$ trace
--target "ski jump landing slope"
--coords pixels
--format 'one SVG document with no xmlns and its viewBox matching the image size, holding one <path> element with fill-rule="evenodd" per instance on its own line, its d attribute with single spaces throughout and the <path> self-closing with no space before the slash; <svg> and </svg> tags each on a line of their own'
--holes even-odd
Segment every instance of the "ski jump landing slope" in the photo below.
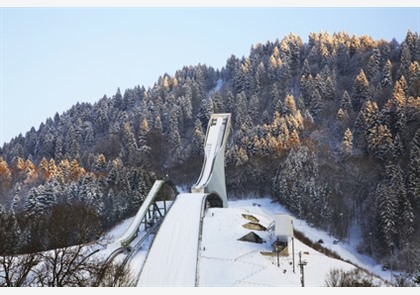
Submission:
<svg viewBox="0 0 420 295">
<path fill-rule="evenodd" d="M 201 210 L 207 194 L 195 194 L 185 193 L 178 195 L 176 200 L 167 214 L 154 240 L 141 273 L 137 286 L 142 287 L 194 287 L 196 283 L 196 273 L 199 245 Z"/>
</svg>

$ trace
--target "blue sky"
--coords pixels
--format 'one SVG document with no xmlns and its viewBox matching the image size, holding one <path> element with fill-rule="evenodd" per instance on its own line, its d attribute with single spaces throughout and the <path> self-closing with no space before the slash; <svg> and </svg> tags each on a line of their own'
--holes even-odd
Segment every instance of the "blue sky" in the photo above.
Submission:
<svg viewBox="0 0 420 295">
<path fill-rule="evenodd" d="M 118 87 L 122 90 L 139 86 L 151 87 L 164 72 L 172 75 L 184 66 L 205 64 L 220 70 L 232 54 L 240 57 L 249 55 L 251 45 L 282 38 L 292 32 L 300 36 L 306 44 L 309 32 L 346 32 L 352 35 L 370 35 L 375 39 L 396 40 L 400 42 L 404 39 L 408 30 L 419 33 L 420 23 L 420 7 L 406 8 L 402 7 L 386 8 L 311 8 L 307 7 L 289 8 L 285 7 L 265 8 L 120 8 L 56 8 L 28 7 L 14 8 L 2 7 L 0 11 L 0 60 L 1 64 L 0 89 L 0 147 L 21 132 L 23 136 L 32 126 L 36 128 L 49 117 L 62 113 L 78 102 L 96 102 L 105 95 L 113 96 Z"/>
</svg>

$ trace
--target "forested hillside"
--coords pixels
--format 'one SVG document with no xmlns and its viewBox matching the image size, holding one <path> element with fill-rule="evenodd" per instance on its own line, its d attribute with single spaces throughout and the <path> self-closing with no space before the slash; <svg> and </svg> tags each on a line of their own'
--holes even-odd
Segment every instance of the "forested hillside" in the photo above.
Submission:
<svg viewBox="0 0 420 295">
<path fill-rule="evenodd" d="M 79 103 L 67 111 L 49 118 L 37 128 L 15 138 L 0 149 L 0 247 L 2 252 L 36 251 L 93 239 L 105 229 L 134 214 L 156 178 L 167 178 L 177 185 L 191 186 L 198 178 L 203 161 L 203 143 L 210 113 L 232 113 L 232 128 L 226 153 L 226 177 L 229 198 L 244 198 L 250 195 L 268 196 L 308 222 L 346 240 L 351 228 L 358 230 L 363 239 L 359 250 L 395 267 L 415 273 L 420 262 L 420 40 L 417 33 L 408 31 L 404 42 L 375 40 L 368 36 L 350 36 L 346 33 L 310 33 L 307 44 L 298 36 L 291 34 L 280 40 L 253 45 L 247 57 L 230 56 L 221 70 L 206 65 L 186 66 L 173 75 L 163 74 L 151 89 L 138 86 L 99 100 L 95 104 Z"/>
</svg>

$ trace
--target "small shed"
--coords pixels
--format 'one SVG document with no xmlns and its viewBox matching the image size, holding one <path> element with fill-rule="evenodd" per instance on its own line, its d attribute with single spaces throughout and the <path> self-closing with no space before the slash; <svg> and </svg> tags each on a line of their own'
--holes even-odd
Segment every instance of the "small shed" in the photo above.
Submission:
<svg viewBox="0 0 420 295">
<path fill-rule="evenodd" d="M 275 222 L 275 232 L 276 240 L 287 243 L 289 237 L 293 237 L 294 236 L 293 231 L 293 220 L 290 215 L 284 214 L 277 214 L 274 216 Z"/>
<path fill-rule="evenodd" d="M 263 239 L 254 232 L 250 232 L 239 239 L 237 240 L 242 241 L 257 243 L 261 243 L 260 244 L 264 242 Z"/>
</svg>

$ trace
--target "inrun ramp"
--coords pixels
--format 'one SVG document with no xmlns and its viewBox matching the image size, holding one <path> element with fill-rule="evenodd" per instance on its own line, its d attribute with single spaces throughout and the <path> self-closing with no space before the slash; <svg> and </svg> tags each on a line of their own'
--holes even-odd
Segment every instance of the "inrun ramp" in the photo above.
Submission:
<svg viewBox="0 0 420 295">
<path fill-rule="evenodd" d="M 143 202 L 136 215 L 128 228 L 120 238 L 113 243 L 110 247 L 125 247 L 136 237 L 142 221 L 143 221 L 146 216 L 148 209 L 152 204 L 155 200 L 157 194 L 165 182 L 162 180 L 156 180 L 150 191 Z"/>
</svg>

